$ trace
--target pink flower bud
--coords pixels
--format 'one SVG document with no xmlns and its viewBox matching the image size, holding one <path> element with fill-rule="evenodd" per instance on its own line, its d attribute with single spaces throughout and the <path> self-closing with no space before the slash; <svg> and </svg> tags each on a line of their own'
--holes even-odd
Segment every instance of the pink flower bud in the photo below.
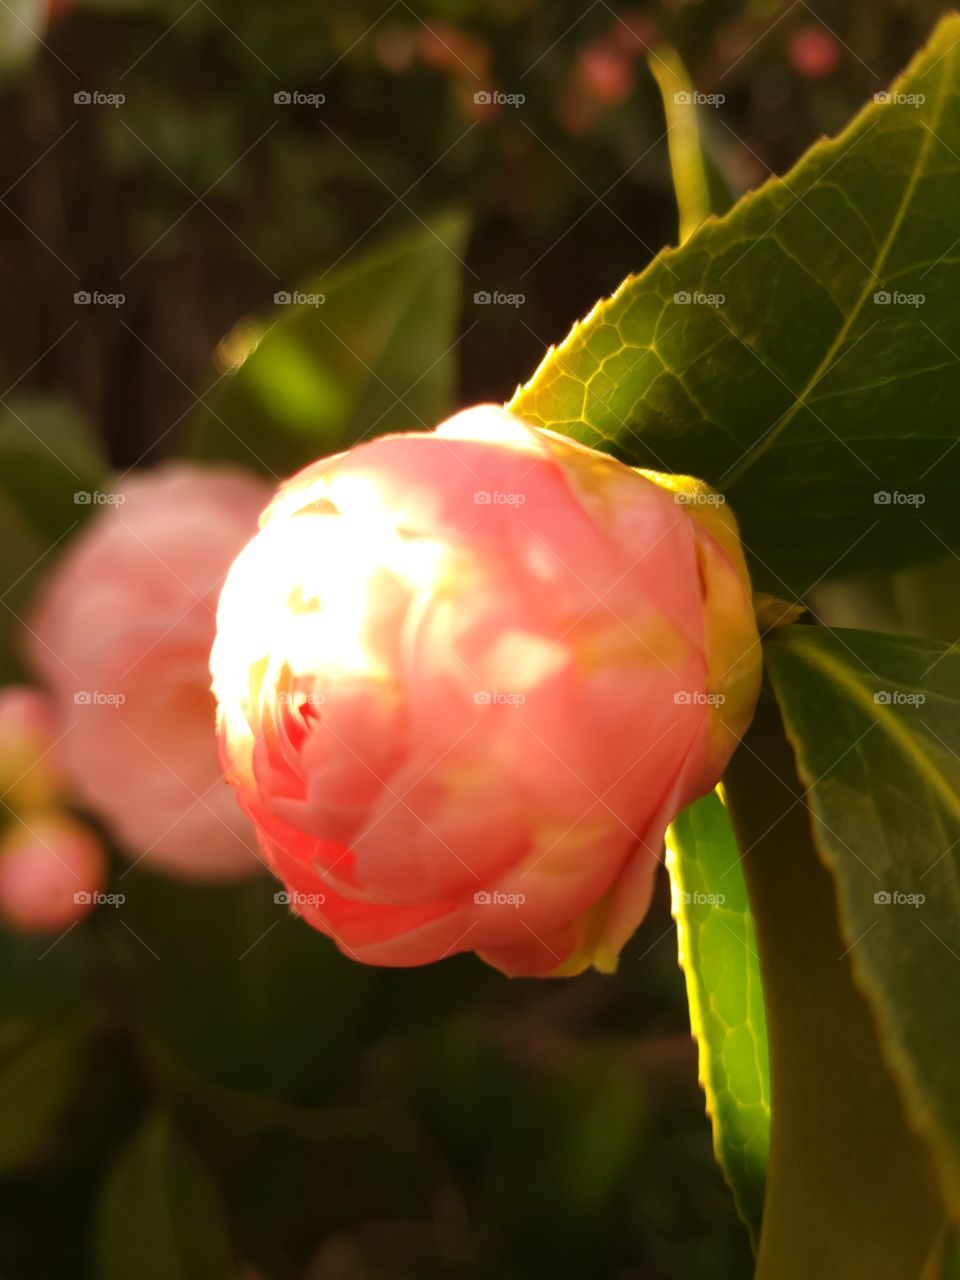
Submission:
<svg viewBox="0 0 960 1280">
<path fill-rule="evenodd" d="M 289 889 L 291 905 L 353 957 L 382 965 L 416 965 L 469 949 L 509 974 L 570 974 L 592 965 L 607 971 L 647 910 L 666 825 L 680 808 L 715 784 L 753 712 L 761 662 L 747 576 L 732 515 L 700 482 L 639 472 L 558 436 L 537 431 L 499 407 L 481 406 L 457 415 L 431 433 L 381 438 L 310 466 L 281 488 L 252 541 L 233 564 L 221 596 L 212 664 L 225 769 L 273 867 Z"/>
<path fill-rule="evenodd" d="M 105 882 L 106 859 L 100 844 L 88 828 L 66 815 L 46 813 L 32 816 L 27 823 L 18 823 L 0 844 L 0 917 L 12 928 L 24 933 L 61 931 L 82 918 L 92 907 Z"/>
<path fill-rule="evenodd" d="M 0 688 L 0 797 L 7 808 L 16 812 L 44 807 L 53 802 L 60 788 L 61 780 L 55 757 L 55 750 L 61 731 L 53 699 L 39 689 L 21 685 L 11 685 Z"/>
</svg>

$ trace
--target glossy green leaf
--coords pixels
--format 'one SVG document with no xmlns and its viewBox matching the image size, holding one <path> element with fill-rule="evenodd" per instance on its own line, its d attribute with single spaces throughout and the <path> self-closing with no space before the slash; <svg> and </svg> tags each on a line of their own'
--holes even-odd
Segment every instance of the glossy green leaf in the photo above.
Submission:
<svg viewBox="0 0 960 1280">
<path fill-rule="evenodd" d="M 957 1088 L 955 1052 L 960 1014 L 960 652 L 938 642 L 795 626 L 776 635 L 767 643 L 767 663 L 812 812 L 817 849 L 836 881 L 841 927 L 855 977 L 868 997 L 892 1068 L 902 1088 L 913 1123 L 931 1145 L 951 1208 L 960 1216 L 960 1092 Z"/>
<path fill-rule="evenodd" d="M 667 251 L 596 307 L 544 361 L 510 406 L 531 421 L 614 451 L 634 464 L 700 476 L 727 495 L 737 513 L 757 584 L 770 592 L 802 591 L 821 577 L 882 561 L 892 566 L 932 557 L 960 544 L 960 450 L 956 450 L 955 406 L 960 395 L 960 253 L 956 250 L 960 183 L 960 17 L 947 17 L 885 100 L 871 102 L 837 138 L 817 143 L 783 179 L 773 178 L 719 219 L 710 220 L 677 251 Z M 919 493 L 923 507 L 901 499 Z"/>
<path fill-rule="evenodd" d="M 724 789 L 742 857 L 763 976 L 771 1071 L 771 1145 L 755 1280 L 902 1280 L 917 1276 L 944 1235 L 944 1213 L 930 1153 L 912 1130 L 880 1044 L 868 1004 L 854 980 L 849 942 L 840 935 L 833 884 L 812 843 L 810 816 L 773 701 L 764 696 L 753 725 L 727 772 Z"/>
<path fill-rule="evenodd" d="M 670 827 L 667 839 L 667 865 L 671 878 L 673 910 L 678 926 L 679 959 L 685 975 L 692 1030 L 698 1042 L 700 1079 L 712 1124 L 715 1153 L 754 1241 L 758 1236 L 762 1213 L 764 1180 L 769 1149 L 770 1093 L 766 1024 L 755 936 L 738 851 L 729 818 L 720 797 L 712 792 L 682 812 Z"/>
<path fill-rule="evenodd" d="M 107 1181 L 100 1206 L 98 1242 L 100 1280 L 128 1280 L 135 1275 L 141 1280 L 230 1280 L 236 1273 L 219 1195 L 209 1175 L 166 1116 L 158 1113 L 151 1116 L 115 1165 Z"/>
<path fill-rule="evenodd" d="M 196 410 L 192 426 L 193 452 L 205 457 L 228 458 L 282 477 L 320 456 L 342 449 L 371 434 L 431 428 L 451 410 L 455 380 L 455 328 L 459 305 L 461 259 L 466 237 L 465 220 L 453 216 L 335 269 L 295 291 L 280 291 L 270 315 L 242 322 L 218 349 L 228 372 L 221 374 Z"/>
</svg>

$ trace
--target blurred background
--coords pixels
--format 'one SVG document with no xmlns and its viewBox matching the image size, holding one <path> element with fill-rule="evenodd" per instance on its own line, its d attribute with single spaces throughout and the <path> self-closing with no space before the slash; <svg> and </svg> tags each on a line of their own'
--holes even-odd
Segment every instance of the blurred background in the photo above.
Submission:
<svg viewBox="0 0 960 1280">
<path fill-rule="evenodd" d="M 626 4 L 534 0 L 330 1 L 285 0 L 0 0 L 0 283 L 0 681 L 35 693 L 0 717 L 0 1276 L 316 1280 L 519 1280 L 587 1275 L 602 1280 L 740 1279 L 751 1275 L 749 1243 L 713 1161 L 665 884 L 614 980 L 593 974 L 561 983 L 509 981 L 467 956 L 407 973 L 360 968 L 290 913 L 218 791 L 205 667 L 218 582 L 253 518 L 189 485 L 228 475 L 254 510 L 279 476 L 373 432 L 426 427 L 472 400 L 504 400 L 592 303 L 678 238 L 666 121 L 680 59 L 691 79 L 715 211 L 795 161 L 820 134 L 834 132 L 904 64 L 947 5 L 891 0 Z M 79 885 L 61 912 L 36 909 L 34 865 L 59 850 Z M 217 546 L 219 561 L 196 568 L 194 551 Z"/>
</svg>

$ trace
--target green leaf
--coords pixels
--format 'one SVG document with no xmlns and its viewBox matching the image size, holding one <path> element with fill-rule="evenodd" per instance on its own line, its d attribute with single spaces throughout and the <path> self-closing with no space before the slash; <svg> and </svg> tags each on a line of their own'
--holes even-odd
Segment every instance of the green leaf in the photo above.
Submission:
<svg viewBox="0 0 960 1280">
<path fill-rule="evenodd" d="M 812 811 L 817 849 L 836 881 L 841 927 L 855 976 L 870 1002 L 891 1067 L 901 1085 L 912 1121 L 931 1146 L 951 1209 L 960 1216 L 960 1098 L 956 1077 L 957 1022 L 960 993 L 960 652 L 938 642 L 795 626 L 775 635 L 767 644 L 767 665 Z"/>
<path fill-rule="evenodd" d="M 954 1232 L 952 1237 L 947 1244 L 943 1253 L 943 1265 L 937 1274 L 940 1280 L 960 1280 L 960 1245 Z"/>
<path fill-rule="evenodd" d="M 102 502 L 106 488 L 106 469 L 90 438 L 86 424 L 70 406 L 61 401 L 32 397 L 7 399 L 0 410 L 0 493 L 11 503 L 31 530 L 49 544 L 55 544 L 73 531 Z"/>
<path fill-rule="evenodd" d="M 0 1173 L 7 1173 L 37 1159 L 43 1145 L 51 1138 L 64 1111 L 73 1096 L 86 1060 L 89 1041 L 88 1028 L 73 1019 L 59 1024 L 38 1028 L 30 1024 L 7 1021 L 0 1026 L 0 1111 L 5 1119 L 0 1130 Z"/>
<path fill-rule="evenodd" d="M 919 1280 L 960 1280 L 960 1241 L 955 1227 L 951 1224 L 947 1224 L 929 1256 Z"/>
<path fill-rule="evenodd" d="M 219 1195 L 205 1168 L 162 1113 L 151 1116 L 115 1165 L 105 1186 L 99 1212 L 99 1280 L 126 1280 L 135 1275 L 141 1280 L 230 1280 L 236 1273 Z"/>
<path fill-rule="evenodd" d="M 762 1215 L 764 1181 L 769 1149 L 770 1093 L 766 1024 L 754 929 L 735 840 L 724 804 L 714 792 L 684 810 L 673 823 L 667 836 L 667 866 L 671 877 L 673 912 L 678 924 L 679 956 L 686 980 L 692 1030 L 698 1044 L 700 1078 L 713 1128 L 714 1151 L 755 1244 Z"/>
<path fill-rule="evenodd" d="M 9 499 L 0 492 L 0 546 L 4 547 L 0 561 L 0 682 L 10 682 L 23 678 L 23 638 L 21 618 L 28 608 L 35 578 L 45 562 L 43 541 L 29 528 Z"/>
<path fill-rule="evenodd" d="M 612 451 L 637 465 L 697 475 L 727 495 L 738 516 L 756 582 L 767 591 L 802 591 L 822 576 L 881 562 L 891 567 L 933 557 L 960 544 L 960 450 L 951 447 L 956 439 L 955 406 L 960 396 L 960 255 L 956 246 L 960 156 L 960 17 L 950 16 L 893 88 L 894 101 L 870 103 L 837 138 L 816 144 L 784 179 L 773 178 L 720 219 L 709 221 L 678 250 L 666 252 L 590 312 L 517 393 L 510 407 L 531 421 Z M 922 494 L 924 505 L 874 504 L 874 493 Z M 924 305 L 874 303 L 874 294 L 924 295 Z"/>
<path fill-rule="evenodd" d="M 323 302 L 275 305 L 271 316 L 244 322 L 220 344 L 221 357 L 236 370 L 220 376 L 194 414 L 191 451 L 202 456 L 231 459 L 282 476 L 323 455 L 345 448 L 366 436 L 391 431 L 430 429 L 451 410 L 455 379 L 455 328 L 459 305 L 461 260 L 467 226 L 460 216 L 453 216 L 309 282 L 300 292 Z"/>
<path fill-rule="evenodd" d="M 943 1236 L 944 1213 L 930 1155 L 911 1128 L 879 1042 L 869 1007 L 853 978 L 849 942 L 840 936 L 833 885 L 813 846 L 809 814 L 772 698 L 762 697 L 754 723 L 726 774 L 725 791 L 742 858 L 760 957 L 769 1040 L 772 1102 L 770 1156 L 755 1280 L 809 1280 L 817 1276 L 850 1280 L 900 1280 L 921 1275 L 924 1263 Z"/>
<path fill-rule="evenodd" d="M 23 622 L 38 582 L 49 572 L 56 557 L 92 512 L 99 510 L 109 491 L 106 468 L 92 440 L 86 423 L 68 403 L 53 398 L 34 396 L 10 396 L 0 407 L 0 566 L 0 680 L 22 678 Z"/>
</svg>

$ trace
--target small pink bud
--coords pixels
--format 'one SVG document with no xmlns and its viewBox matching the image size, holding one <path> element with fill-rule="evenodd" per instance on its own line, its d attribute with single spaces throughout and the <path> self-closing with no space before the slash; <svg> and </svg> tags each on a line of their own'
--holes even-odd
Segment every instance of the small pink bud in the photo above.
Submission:
<svg viewBox="0 0 960 1280">
<path fill-rule="evenodd" d="M 31 816 L 28 823 L 18 823 L 0 843 L 0 917 L 13 929 L 27 933 L 60 931 L 79 920 L 92 908 L 106 878 L 106 859 L 99 842 L 86 826 L 64 814 L 46 813 Z"/>
<path fill-rule="evenodd" d="M 29 686 L 11 685 L 0 688 L 0 797 L 8 808 L 17 812 L 44 807 L 54 801 L 61 784 L 61 777 L 55 761 L 55 746 L 61 732 L 54 701 L 43 691 Z"/>
<path fill-rule="evenodd" d="M 509 974 L 570 974 L 591 965 L 608 971 L 647 910 L 666 826 L 679 809 L 715 785 L 752 714 L 760 679 L 760 652 L 747 574 L 733 518 L 719 496 L 695 480 L 639 472 L 565 438 L 535 430 L 503 409 L 484 405 L 457 415 L 431 433 L 383 437 L 309 467 L 280 488 L 255 537 L 233 563 L 220 599 L 212 666 L 225 770 L 272 866 L 288 888 L 285 901 L 354 958 L 381 965 L 418 965 L 469 949 Z"/>
</svg>

